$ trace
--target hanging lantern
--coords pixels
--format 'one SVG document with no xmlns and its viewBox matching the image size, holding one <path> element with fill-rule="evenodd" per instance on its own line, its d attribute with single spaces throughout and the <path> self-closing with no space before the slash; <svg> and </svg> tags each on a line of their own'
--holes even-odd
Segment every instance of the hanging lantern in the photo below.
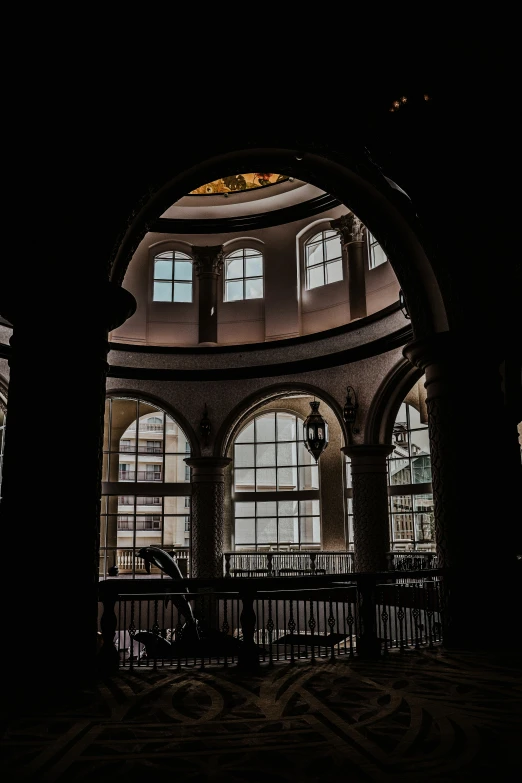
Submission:
<svg viewBox="0 0 522 783">
<path fill-rule="evenodd" d="M 315 400 L 310 403 L 312 411 L 305 420 L 303 424 L 304 432 L 304 442 L 307 449 L 317 462 L 320 456 L 328 444 L 328 425 L 318 410 L 320 402 Z"/>
</svg>

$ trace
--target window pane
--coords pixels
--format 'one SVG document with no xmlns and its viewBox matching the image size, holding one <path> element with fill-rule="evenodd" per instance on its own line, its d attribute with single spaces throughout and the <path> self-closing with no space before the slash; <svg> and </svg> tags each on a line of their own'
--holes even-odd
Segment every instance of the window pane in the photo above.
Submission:
<svg viewBox="0 0 522 783">
<path fill-rule="evenodd" d="M 293 518 L 279 518 L 279 543 L 298 543 L 298 517 Z"/>
<path fill-rule="evenodd" d="M 263 275 L 262 256 L 251 256 L 245 260 L 245 277 L 260 277 Z"/>
<path fill-rule="evenodd" d="M 324 259 L 323 256 L 323 245 L 321 241 L 320 243 L 316 244 L 308 244 L 306 247 L 306 266 L 309 267 L 318 264 L 322 264 Z"/>
<path fill-rule="evenodd" d="M 238 501 L 235 505 L 235 517 L 255 517 L 255 502 L 244 502 Z"/>
<path fill-rule="evenodd" d="M 157 280 L 172 280 L 172 274 L 173 264 L 171 260 L 156 260 L 154 267 L 154 278 Z"/>
<path fill-rule="evenodd" d="M 337 261 L 333 262 L 326 265 L 326 279 L 327 283 L 331 283 L 343 280 L 343 272 L 341 259 Z"/>
<path fill-rule="evenodd" d="M 235 542 L 238 544 L 255 544 L 255 519 L 235 519 Z"/>
<path fill-rule="evenodd" d="M 240 258 L 244 257 L 243 256 L 244 252 L 243 248 L 238 250 L 230 253 L 227 257 L 227 259 Z"/>
<path fill-rule="evenodd" d="M 263 518 L 258 520 L 257 529 L 257 543 L 263 544 L 264 543 L 275 543 L 277 540 L 277 522 L 275 518 Z"/>
<path fill-rule="evenodd" d="M 154 282 L 153 297 L 153 301 L 172 301 L 172 285 L 169 283 L 158 282 Z"/>
<path fill-rule="evenodd" d="M 306 517 L 300 520 L 300 537 L 301 543 L 313 543 L 319 540 L 319 539 L 315 537 L 314 525 L 314 521 L 315 521 L 313 517 Z"/>
<path fill-rule="evenodd" d="M 165 481 L 171 483 L 179 482 L 184 483 L 190 482 L 191 479 L 190 468 L 184 461 L 186 455 L 165 455 Z"/>
<path fill-rule="evenodd" d="M 319 480 L 318 465 L 307 467 L 299 467 L 299 482 L 300 484 L 299 489 L 303 490 L 314 489 L 319 489 Z"/>
<path fill-rule="evenodd" d="M 279 413 L 277 415 L 277 441 L 293 441 L 296 437 L 296 418 L 293 414 Z"/>
<path fill-rule="evenodd" d="M 412 509 L 412 499 L 411 495 L 397 495 L 395 496 L 391 496 L 391 509 L 393 513 L 402 512 L 410 512 Z"/>
<path fill-rule="evenodd" d="M 282 466 L 297 465 L 297 451 L 295 443 L 279 443 L 277 446 L 277 462 L 278 466 Z"/>
<path fill-rule="evenodd" d="M 176 260 L 175 265 L 175 271 L 174 276 L 176 280 L 187 280 L 192 281 L 192 263 L 189 261 L 182 261 Z"/>
<path fill-rule="evenodd" d="M 228 258 L 226 264 L 226 279 L 228 280 L 235 279 L 243 277 L 243 260 L 242 255 L 238 258 Z"/>
<path fill-rule="evenodd" d="M 234 474 L 235 483 L 235 487 L 236 491 L 253 491 L 255 487 L 254 478 L 254 469 L 235 469 Z"/>
<path fill-rule="evenodd" d="M 277 505 L 275 501 L 257 502 L 257 516 L 277 516 Z"/>
<path fill-rule="evenodd" d="M 415 407 L 411 406 L 409 407 L 410 423 L 410 428 L 412 429 L 423 428 L 427 428 L 428 424 L 426 423 L 421 423 L 419 411 Z"/>
<path fill-rule="evenodd" d="M 328 261 L 334 259 L 341 258 L 342 253 L 340 237 L 337 234 L 337 237 L 334 237 L 326 242 L 326 260 Z"/>
<path fill-rule="evenodd" d="M 257 279 L 251 279 L 245 281 L 245 287 L 246 291 L 245 296 L 246 299 L 252 299 L 263 298 L 263 281 L 262 277 Z"/>
<path fill-rule="evenodd" d="M 297 468 L 293 467 L 283 467 L 278 469 L 278 490 L 283 491 L 293 491 L 298 489 L 297 484 Z"/>
<path fill-rule="evenodd" d="M 256 446 L 256 467 L 262 467 L 275 466 L 275 444 L 262 443 Z"/>
<path fill-rule="evenodd" d="M 236 443 L 243 442 L 254 442 L 254 421 L 252 421 L 240 432 L 236 439 Z"/>
<path fill-rule="evenodd" d="M 321 266 L 310 268 L 312 269 L 307 270 L 307 289 L 312 289 L 316 287 L 324 286 L 324 268 L 321 264 Z"/>
<path fill-rule="evenodd" d="M 298 449 L 298 456 L 300 465 L 315 465 L 315 459 L 312 454 L 310 454 L 303 442 L 299 442 Z"/>
<path fill-rule="evenodd" d="M 413 483 L 417 484 L 422 483 L 431 482 L 432 478 L 431 469 L 431 460 L 430 456 L 424 456 L 412 459 L 411 463 L 412 465 Z"/>
<path fill-rule="evenodd" d="M 225 293 L 227 302 L 234 301 L 243 300 L 243 281 L 238 282 L 226 282 L 226 289 Z"/>
<path fill-rule="evenodd" d="M 236 444 L 234 458 L 235 464 L 237 468 L 254 467 L 254 444 Z"/>
<path fill-rule="evenodd" d="M 372 268 L 373 268 L 387 261 L 387 258 L 385 252 L 379 244 L 375 244 L 372 248 L 371 255 L 371 264 Z"/>
<path fill-rule="evenodd" d="M 429 433 L 427 428 L 421 430 L 417 430 L 410 433 L 411 449 L 411 455 L 413 456 L 425 454 L 430 454 Z"/>
<path fill-rule="evenodd" d="M 262 415 L 255 419 L 256 439 L 259 442 L 275 442 L 275 414 L 271 413 L 270 414 Z"/>
<path fill-rule="evenodd" d="M 390 483 L 391 485 L 406 484 L 411 484 L 411 473 L 408 459 L 393 459 L 389 461 L 389 469 Z"/>
<path fill-rule="evenodd" d="M 297 500 L 287 500 L 283 501 L 278 501 L 278 514 L 281 516 L 297 516 L 298 512 L 298 507 L 299 505 Z"/>
<path fill-rule="evenodd" d="M 156 258 L 159 259 L 172 259 L 173 257 L 173 251 L 169 250 L 171 251 L 165 251 L 161 253 L 157 254 Z"/>
<path fill-rule="evenodd" d="M 174 285 L 174 302 L 192 302 L 192 283 L 183 283 L 175 282 Z"/>
<path fill-rule="evenodd" d="M 263 468 L 256 471 L 256 491 L 276 491 L 276 468 Z"/>
</svg>

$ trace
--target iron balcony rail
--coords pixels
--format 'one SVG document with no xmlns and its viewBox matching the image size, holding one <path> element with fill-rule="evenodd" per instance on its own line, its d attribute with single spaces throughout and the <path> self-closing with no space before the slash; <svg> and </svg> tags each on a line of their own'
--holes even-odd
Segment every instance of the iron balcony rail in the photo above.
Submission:
<svg viewBox="0 0 522 783">
<path fill-rule="evenodd" d="M 347 574 L 353 572 L 353 552 L 299 551 L 284 552 L 224 552 L 223 559 L 224 576 L 252 576 L 264 574 L 268 576 L 280 576 L 298 573 L 323 574 Z"/>
<path fill-rule="evenodd" d="M 318 658 L 362 657 L 377 658 L 395 649 L 400 651 L 433 648 L 443 641 L 443 571 L 438 569 L 430 572 L 428 580 L 426 570 L 409 573 L 417 580 L 404 585 L 397 581 L 401 572 L 386 572 L 378 574 L 353 573 L 345 581 L 330 575 L 296 576 L 289 578 L 268 577 L 245 579 L 230 577 L 212 580 L 186 579 L 179 593 L 174 588 L 181 584 L 169 579 L 140 581 L 109 579 L 99 584 L 99 597 L 103 607 L 100 624 L 103 641 L 99 654 L 100 671 L 111 672 L 121 668 L 173 666 L 177 667 L 234 666 L 254 671 L 263 663 L 270 666 L 279 661 L 314 660 Z M 184 601 L 190 605 L 194 620 L 189 621 Z"/>
<path fill-rule="evenodd" d="M 119 470 L 119 481 L 145 481 L 149 482 L 158 481 L 158 482 L 162 481 L 162 476 L 161 471 L 131 471 L 133 470 L 123 471 Z"/>
</svg>

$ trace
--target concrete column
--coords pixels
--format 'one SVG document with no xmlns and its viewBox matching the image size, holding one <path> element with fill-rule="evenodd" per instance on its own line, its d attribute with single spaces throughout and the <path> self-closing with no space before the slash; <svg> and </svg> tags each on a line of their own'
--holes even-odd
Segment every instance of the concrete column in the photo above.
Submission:
<svg viewBox="0 0 522 783">
<path fill-rule="evenodd" d="M 353 515 L 355 572 L 375 572 L 387 570 L 387 555 L 389 551 L 389 517 L 387 471 L 386 459 L 393 450 L 393 445 L 349 445 L 342 448 L 342 452 L 351 459 L 351 465 L 353 492 Z"/>
<path fill-rule="evenodd" d="M 221 245 L 215 246 L 193 246 L 192 250 L 194 267 L 199 280 L 199 345 L 217 344 L 217 314 L 219 297 L 218 292 L 218 284 L 222 271 L 224 259 L 223 249 Z"/>
<path fill-rule="evenodd" d="M 352 212 L 330 222 L 331 228 L 341 232 L 343 252 L 346 258 L 348 271 L 348 279 L 350 314 L 351 319 L 367 316 L 365 275 L 366 265 L 365 238 L 366 230 L 364 225 Z"/>
<path fill-rule="evenodd" d="M 225 468 L 231 463 L 231 458 L 200 457 L 198 458 L 188 458 L 184 460 L 192 469 L 192 512 L 191 533 L 192 543 L 191 560 L 193 577 L 214 578 L 223 576 L 224 501 Z"/>
<path fill-rule="evenodd" d="M 447 332 L 408 344 L 402 352 L 410 361 L 425 371 L 437 552 L 440 565 L 445 568 L 444 641 L 447 647 L 468 649 L 501 646 L 508 642 L 516 612 L 516 528 L 520 523 L 520 508 L 516 509 L 514 485 L 520 482 L 519 456 L 508 445 L 513 425 L 509 422 L 502 395 L 499 358 L 494 347 L 484 341 L 456 339 Z"/>
<path fill-rule="evenodd" d="M 10 375 L 2 489 L 2 544 L 12 566 L 3 570 L 3 595 L 11 597 L 5 604 L 3 621 L 6 629 L 29 628 L 27 644 L 16 644 L 16 664 L 20 671 L 12 679 L 13 688 L 30 680 L 36 691 L 51 682 L 53 688 L 70 687 L 76 682 L 93 676 L 96 668 L 96 646 L 98 599 L 99 533 L 102 452 L 109 330 L 124 322 L 136 308 L 134 296 L 105 280 L 99 284 L 97 302 L 79 303 L 72 291 L 66 300 L 41 301 L 41 323 L 52 337 L 44 351 L 33 328 L 27 327 L 22 303 L 7 315 L 13 324 L 9 362 Z M 77 333 L 71 328 L 69 342 L 60 343 L 60 337 L 75 323 L 82 324 Z M 33 309 L 27 321 L 32 325 L 39 320 Z M 12 578 L 26 586 L 13 590 Z M 37 443 L 36 452 L 30 445 Z"/>
</svg>

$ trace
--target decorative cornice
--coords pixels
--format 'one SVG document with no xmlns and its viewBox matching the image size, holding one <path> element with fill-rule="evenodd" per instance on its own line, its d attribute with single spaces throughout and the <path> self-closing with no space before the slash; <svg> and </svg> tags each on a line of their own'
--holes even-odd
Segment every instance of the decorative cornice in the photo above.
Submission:
<svg viewBox="0 0 522 783">
<path fill-rule="evenodd" d="M 381 354 L 406 344 L 411 338 L 413 333 L 409 325 L 398 331 L 356 347 L 329 354 L 287 362 L 262 365 L 225 368 L 192 370 L 145 368 L 127 367 L 109 364 L 108 376 L 126 379 L 176 381 L 217 381 L 259 378 L 274 376 L 283 376 L 320 370 L 347 364 Z"/>
<path fill-rule="evenodd" d="M 187 219 L 159 218 L 147 224 L 147 231 L 157 233 L 192 234 L 212 234 L 231 233 L 248 230 L 248 231 L 271 227 L 292 222 L 309 217 L 339 206 L 342 203 L 328 194 L 324 194 L 315 198 L 303 203 L 268 212 L 227 218 Z"/>
<path fill-rule="evenodd" d="M 205 275 L 214 275 L 219 276 L 222 271 L 224 260 L 223 245 L 216 245 L 214 246 L 192 246 L 193 264 L 196 273 L 198 277 Z"/>
</svg>

